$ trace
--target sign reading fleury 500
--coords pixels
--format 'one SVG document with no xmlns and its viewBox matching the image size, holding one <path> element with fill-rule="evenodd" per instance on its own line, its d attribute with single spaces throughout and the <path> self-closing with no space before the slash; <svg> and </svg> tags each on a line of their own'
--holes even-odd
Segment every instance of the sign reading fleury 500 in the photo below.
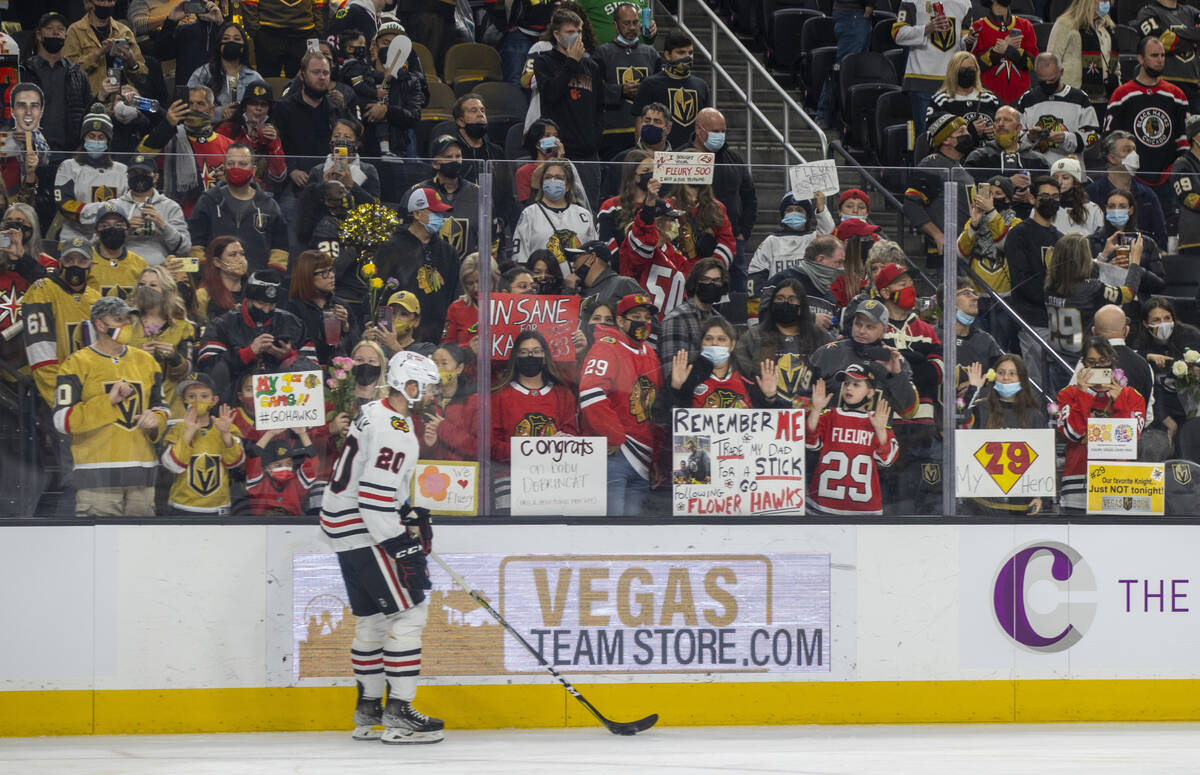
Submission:
<svg viewBox="0 0 1200 775">
<path fill-rule="evenodd" d="M 500 561 L 500 611 L 552 665 L 581 671 L 794 672 L 830 670 L 830 556 L 816 555 L 756 555 L 512 556 Z M 505 638 L 504 668 L 515 673 L 540 669 L 533 657 L 511 638 Z"/>
</svg>

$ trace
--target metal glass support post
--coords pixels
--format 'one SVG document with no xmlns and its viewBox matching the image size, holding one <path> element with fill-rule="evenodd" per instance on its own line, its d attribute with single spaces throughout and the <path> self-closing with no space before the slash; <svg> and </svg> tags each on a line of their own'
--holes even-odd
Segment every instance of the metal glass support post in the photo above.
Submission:
<svg viewBox="0 0 1200 775">
<path fill-rule="evenodd" d="M 956 481 L 955 462 L 955 430 L 957 426 L 957 351 L 957 329 L 955 316 L 957 291 L 957 237 L 958 233 L 957 212 L 958 186 L 949 176 L 948 171 L 943 193 L 944 206 L 943 223 L 943 266 L 944 298 L 939 299 L 942 307 L 944 369 L 942 391 L 943 457 L 942 462 L 943 516 L 954 517 L 956 512 L 955 485 Z"/>
<path fill-rule="evenodd" d="M 477 442 L 478 477 L 478 514 L 490 513 L 492 509 L 493 482 L 491 476 L 490 445 L 490 401 L 486 399 L 490 394 L 491 377 L 490 342 L 490 287 L 492 252 L 491 247 L 493 162 L 487 161 L 479 175 L 478 184 L 479 195 L 477 212 L 478 226 L 478 305 L 479 315 L 477 355 L 477 375 L 476 388 L 480 395 L 478 415 Z"/>
</svg>

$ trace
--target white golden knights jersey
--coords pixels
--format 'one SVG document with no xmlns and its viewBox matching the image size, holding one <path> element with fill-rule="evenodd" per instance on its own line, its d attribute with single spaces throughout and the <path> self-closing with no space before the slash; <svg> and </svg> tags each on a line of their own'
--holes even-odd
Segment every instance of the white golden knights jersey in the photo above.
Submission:
<svg viewBox="0 0 1200 775">
<path fill-rule="evenodd" d="M 373 546 L 401 534 L 404 530 L 398 509 L 409 500 L 410 488 L 420 449 L 412 417 L 394 412 L 385 399 L 364 404 L 353 422 L 325 493 L 321 513 L 321 527 L 336 552 Z"/>
<path fill-rule="evenodd" d="M 155 482 L 157 459 L 154 445 L 166 428 L 168 412 L 161 395 L 162 372 L 155 358 L 144 350 L 128 347 L 118 356 L 105 355 L 91 346 L 73 353 L 59 368 L 55 393 L 54 425 L 59 432 L 70 436 L 74 465 L 72 482 L 77 489 L 135 486 L 152 486 Z M 120 379 L 134 388 L 132 394 L 118 404 L 111 404 L 108 393 Z M 138 427 L 139 416 L 148 411 L 156 412 L 158 425 L 152 437 Z"/>
</svg>

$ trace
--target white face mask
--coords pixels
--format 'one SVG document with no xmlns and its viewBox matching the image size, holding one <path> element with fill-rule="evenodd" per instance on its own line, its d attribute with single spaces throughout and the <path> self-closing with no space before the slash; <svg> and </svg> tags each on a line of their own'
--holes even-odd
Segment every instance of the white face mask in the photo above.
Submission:
<svg viewBox="0 0 1200 775">
<path fill-rule="evenodd" d="M 1123 160 L 1123 164 L 1128 171 L 1132 174 L 1136 174 L 1140 169 L 1140 158 L 1136 150 L 1130 152 Z"/>
<path fill-rule="evenodd" d="M 1160 341 L 1164 341 L 1168 340 L 1172 333 L 1174 324 L 1172 321 L 1165 321 L 1149 327 L 1153 336 Z"/>
</svg>

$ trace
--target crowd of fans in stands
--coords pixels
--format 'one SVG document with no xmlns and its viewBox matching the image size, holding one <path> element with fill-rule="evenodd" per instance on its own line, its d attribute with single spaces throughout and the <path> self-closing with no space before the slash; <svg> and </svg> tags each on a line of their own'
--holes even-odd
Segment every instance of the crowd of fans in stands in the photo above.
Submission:
<svg viewBox="0 0 1200 775">
<path fill-rule="evenodd" d="M 263 431 L 254 426 L 255 379 L 285 370 L 350 374 L 358 404 L 385 396 L 387 359 L 404 349 L 432 357 L 443 384 L 416 419 L 425 459 L 478 460 L 482 414 L 494 480 L 483 487 L 482 512 L 506 510 L 510 437 L 565 434 L 607 437 L 609 514 L 668 513 L 672 475 L 667 421 L 673 408 L 808 408 L 810 512 L 825 515 L 921 514 L 941 509 L 942 401 L 956 401 L 962 428 L 1058 428 L 1066 446 L 1060 500 L 972 502 L 983 513 L 1082 508 L 1088 416 L 1136 417 L 1144 460 L 1200 456 L 1188 427 L 1200 387 L 1196 299 L 1173 300 L 1168 267 L 1200 259 L 1200 94 L 1200 12 L 1171 0 L 1144 3 L 1136 52 L 1118 51 L 1107 0 L 1076 0 L 1060 15 L 1042 52 L 1030 25 L 999 0 L 981 10 L 962 0 L 899 5 L 892 37 L 909 51 L 904 86 L 912 102 L 916 160 L 901 196 L 905 222 L 924 238 L 925 256 L 911 257 L 871 219 L 880 194 L 847 185 L 835 196 L 760 191 L 704 81 L 692 74 L 693 40 L 674 29 L 661 34 L 641 2 L 490 3 L 473 15 L 439 1 L 394 13 L 388 0 L 94 1 L 24 20 L 19 82 L 6 93 L 11 122 L 0 145 L 0 332 L 7 384 L 30 383 L 39 395 L 38 426 L 79 516 L 316 513 L 354 412 L 332 408 L 321 426 Z M 538 330 L 517 335 L 506 357 L 488 359 L 479 335 L 481 288 L 493 293 L 582 296 L 580 323 L 565 359 Z M 464 39 L 499 49 L 498 83 L 528 95 L 524 116 L 494 125 L 482 74 L 459 82 L 445 122 L 430 121 L 444 66 Z M 655 152 L 711 151 L 717 164 L 711 185 L 665 184 L 655 176 Z M 382 203 L 401 217 L 389 239 L 367 251 L 342 231 L 359 206 Z M 835 0 L 840 58 L 867 46 L 861 27 L 874 8 L 861 0 Z M 957 395 L 945 397 L 942 322 L 955 326 Z M 760 194 L 780 201 L 773 233 L 754 241 Z M 958 265 L 957 297 L 949 300 L 921 275 Z M 958 186 L 956 234 L 944 220 L 945 183 Z M 1137 74 L 1120 83 L 1118 54 L 1137 54 Z"/>
</svg>

